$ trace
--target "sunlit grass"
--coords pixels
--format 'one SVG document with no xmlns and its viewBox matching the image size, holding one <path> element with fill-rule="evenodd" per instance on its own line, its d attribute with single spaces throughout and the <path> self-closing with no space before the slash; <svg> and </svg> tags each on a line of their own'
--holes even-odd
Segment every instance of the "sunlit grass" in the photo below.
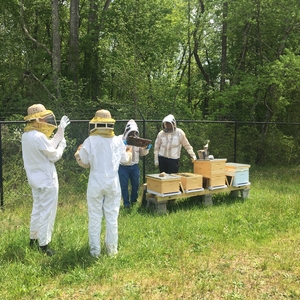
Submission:
<svg viewBox="0 0 300 300">
<path fill-rule="evenodd" d="M 4 211 L 0 212 L 1 224 L 0 247 L 0 299 L 288 299 L 300 299 L 300 232 L 299 169 L 250 169 L 251 188 L 249 198 L 245 200 L 231 198 L 226 194 L 218 194 L 213 197 L 214 203 L 212 207 L 203 206 L 197 199 L 186 199 L 170 204 L 166 215 L 159 215 L 138 206 L 129 211 L 121 209 L 119 220 L 119 254 L 115 258 L 108 257 L 105 253 L 98 259 L 93 259 L 89 254 L 87 227 L 88 222 L 85 192 L 78 189 L 73 194 L 70 186 L 68 196 L 61 196 L 52 244 L 57 253 L 54 257 L 47 257 L 28 247 L 28 232 L 31 204 L 31 199 L 22 200 L 19 205 L 8 205 Z M 102 248 L 104 238 L 102 233 Z"/>
</svg>

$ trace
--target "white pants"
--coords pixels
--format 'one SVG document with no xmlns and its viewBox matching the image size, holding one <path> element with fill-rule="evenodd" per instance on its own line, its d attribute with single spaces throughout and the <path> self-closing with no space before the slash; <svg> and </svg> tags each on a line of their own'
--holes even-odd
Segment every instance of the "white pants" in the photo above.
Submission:
<svg viewBox="0 0 300 300">
<path fill-rule="evenodd" d="M 106 224 L 105 242 L 108 254 L 117 254 L 118 238 L 118 218 L 121 200 L 121 191 L 118 177 L 115 178 L 106 178 L 102 180 L 98 178 L 98 185 L 94 187 L 90 180 L 90 182 L 88 187 L 87 196 L 89 223 L 88 228 L 89 236 L 90 252 L 92 256 L 97 257 L 100 255 L 101 251 L 100 241 L 101 229 L 101 225 L 103 214 L 104 213 Z M 99 187 L 99 181 L 103 181 Z"/>
<path fill-rule="evenodd" d="M 44 246 L 51 242 L 52 234 L 57 211 L 58 195 L 58 181 L 56 181 L 52 187 L 38 188 L 32 188 L 33 202 L 33 206 L 31 215 L 30 228 L 30 239 L 39 239 L 39 246 Z"/>
</svg>

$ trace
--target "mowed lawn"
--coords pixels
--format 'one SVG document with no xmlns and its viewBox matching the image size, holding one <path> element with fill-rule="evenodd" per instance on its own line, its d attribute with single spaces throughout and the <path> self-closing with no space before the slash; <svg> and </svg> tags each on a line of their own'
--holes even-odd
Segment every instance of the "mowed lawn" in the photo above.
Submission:
<svg viewBox="0 0 300 300">
<path fill-rule="evenodd" d="M 232 198 L 225 194 L 218 194 L 213 197 L 214 205 L 210 207 L 204 206 L 199 199 L 183 199 L 168 205 L 168 213 L 162 216 L 137 205 L 129 211 L 121 208 L 119 220 L 119 254 L 115 257 L 109 257 L 104 253 L 99 259 L 93 259 L 89 253 L 87 229 L 87 207 L 84 192 L 78 193 L 74 187 L 62 184 L 52 246 L 56 251 L 56 255 L 49 257 L 44 256 L 39 252 L 28 247 L 29 238 L 28 233 L 31 205 L 31 196 L 6 204 L 5 209 L 0 212 L 1 233 L 0 238 L 0 299 L 195 299 L 300 299 L 300 167 L 286 168 L 250 168 L 251 189 L 248 199 Z M 104 231 L 102 231 L 102 247 L 104 250 Z"/>
</svg>

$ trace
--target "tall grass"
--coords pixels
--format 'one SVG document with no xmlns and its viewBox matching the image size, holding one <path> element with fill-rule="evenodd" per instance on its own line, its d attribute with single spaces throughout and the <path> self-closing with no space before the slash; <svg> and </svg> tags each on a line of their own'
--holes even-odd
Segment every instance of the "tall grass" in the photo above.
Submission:
<svg viewBox="0 0 300 300">
<path fill-rule="evenodd" d="M 119 254 L 115 257 L 108 257 L 105 253 L 98 259 L 93 259 L 89 254 L 87 230 L 87 210 L 84 191 L 72 193 L 72 187 L 61 187 L 69 190 L 69 196 L 60 199 L 52 246 L 58 252 L 52 257 L 47 257 L 28 247 L 28 231 L 31 206 L 30 197 L 18 205 L 8 206 L 0 213 L 1 223 L 0 250 L 0 299 L 300 299 L 300 199 L 299 168 L 290 169 L 250 169 L 251 188 L 249 198 L 245 200 L 231 198 L 226 194 L 218 194 L 213 197 L 214 205 L 210 207 L 203 206 L 198 199 L 184 199 L 168 205 L 168 214 L 160 215 L 137 206 L 129 211 L 121 208 L 119 220 Z"/>
</svg>

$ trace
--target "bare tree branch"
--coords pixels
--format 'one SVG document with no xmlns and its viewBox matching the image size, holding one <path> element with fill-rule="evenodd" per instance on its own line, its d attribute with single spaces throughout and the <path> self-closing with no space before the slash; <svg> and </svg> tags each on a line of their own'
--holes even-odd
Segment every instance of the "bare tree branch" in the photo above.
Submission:
<svg viewBox="0 0 300 300">
<path fill-rule="evenodd" d="M 41 81 L 41 80 L 32 73 L 28 71 L 27 71 L 22 75 L 25 77 L 31 77 L 40 84 L 43 88 L 48 94 L 52 99 L 57 100 L 57 99 L 49 90 Z"/>
<path fill-rule="evenodd" d="M 26 26 L 24 16 L 24 7 L 23 3 L 20 3 L 20 13 L 21 17 L 22 27 L 27 37 L 33 42 L 37 45 L 42 48 L 51 56 L 52 56 L 52 54 L 50 50 L 44 45 L 39 42 L 31 36 Z"/>
</svg>

